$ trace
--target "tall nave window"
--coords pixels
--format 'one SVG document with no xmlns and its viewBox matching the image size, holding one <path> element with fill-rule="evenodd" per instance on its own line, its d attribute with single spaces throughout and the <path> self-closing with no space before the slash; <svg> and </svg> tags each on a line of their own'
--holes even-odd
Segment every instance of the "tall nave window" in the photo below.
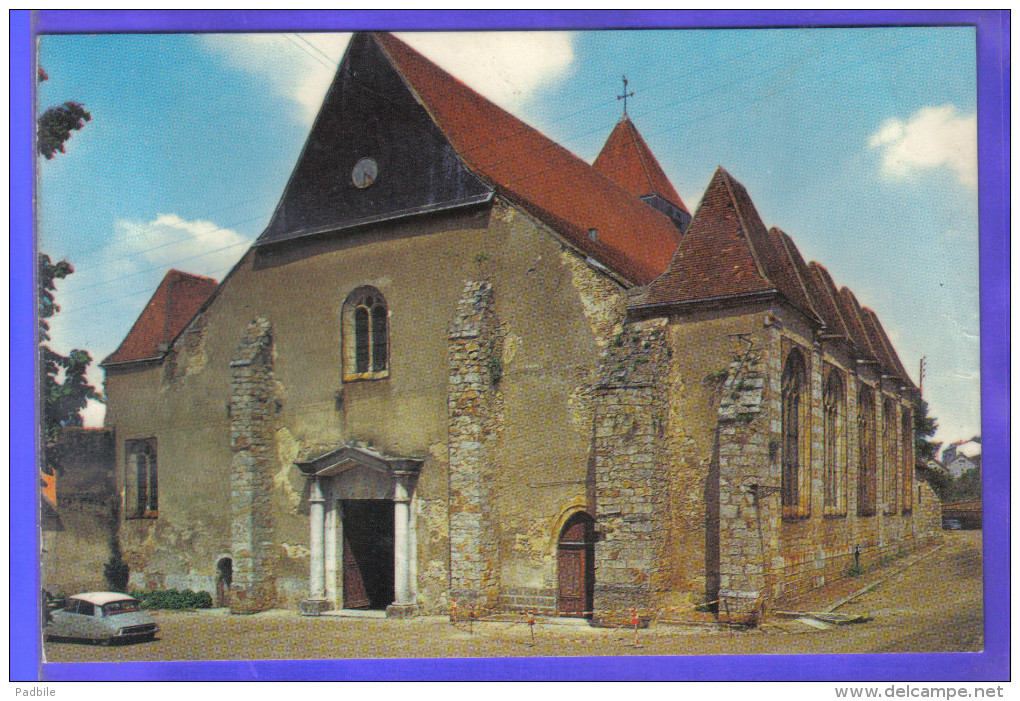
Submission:
<svg viewBox="0 0 1020 701">
<path fill-rule="evenodd" d="M 388 307 L 382 294 L 374 287 L 364 286 L 356 289 L 348 295 L 343 307 L 342 334 L 343 338 L 343 377 L 345 381 L 372 379 L 380 379 L 388 376 L 389 345 L 388 340 Z"/>
</svg>

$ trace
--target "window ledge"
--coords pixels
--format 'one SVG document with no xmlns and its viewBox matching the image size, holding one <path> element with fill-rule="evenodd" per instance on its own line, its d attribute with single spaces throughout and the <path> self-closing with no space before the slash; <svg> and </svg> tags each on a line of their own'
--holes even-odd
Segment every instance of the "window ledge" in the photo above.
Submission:
<svg viewBox="0 0 1020 701">
<path fill-rule="evenodd" d="M 342 378 L 344 383 L 354 382 L 379 380 L 388 378 L 390 374 L 388 369 L 384 371 L 361 373 L 346 375 Z"/>
</svg>

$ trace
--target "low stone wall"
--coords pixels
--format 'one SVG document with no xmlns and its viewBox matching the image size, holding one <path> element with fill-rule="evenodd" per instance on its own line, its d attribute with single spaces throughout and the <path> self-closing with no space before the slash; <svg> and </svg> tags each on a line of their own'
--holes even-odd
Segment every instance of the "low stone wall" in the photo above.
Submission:
<svg viewBox="0 0 1020 701">
<path fill-rule="evenodd" d="M 515 587 L 506 587 L 501 590 L 498 600 L 498 605 L 501 610 L 516 611 L 527 611 L 546 614 L 555 613 L 557 609 L 557 592 L 553 589 L 546 589 Z"/>
</svg>

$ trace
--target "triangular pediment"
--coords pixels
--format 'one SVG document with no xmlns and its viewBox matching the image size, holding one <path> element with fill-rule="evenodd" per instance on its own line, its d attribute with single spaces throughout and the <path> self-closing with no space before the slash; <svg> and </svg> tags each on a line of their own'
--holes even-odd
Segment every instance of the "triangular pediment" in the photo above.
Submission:
<svg viewBox="0 0 1020 701">
<path fill-rule="evenodd" d="M 347 444 L 324 452 L 320 451 L 314 456 L 295 461 L 295 464 L 305 475 L 323 477 L 336 475 L 357 468 L 373 471 L 388 476 L 403 474 L 415 474 L 419 472 L 423 463 L 422 459 L 386 455 L 359 444 Z"/>
<path fill-rule="evenodd" d="M 466 167 L 451 145 L 395 69 L 371 34 L 354 34 L 273 217 L 256 245 L 263 245 L 314 234 L 342 230 L 369 223 L 487 201 L 494 191 Z"/>
</svg>

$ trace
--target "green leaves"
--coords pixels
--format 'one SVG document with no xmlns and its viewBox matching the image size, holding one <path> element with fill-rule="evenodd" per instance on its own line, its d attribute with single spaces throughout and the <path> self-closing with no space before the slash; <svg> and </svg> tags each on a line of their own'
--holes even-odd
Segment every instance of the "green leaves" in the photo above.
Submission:
<svg viewBox="0 0 1020 701">
<path fill-rule="evenodd" d="M 50 160 L 57 152 L 64 153 L 64 143 L 70 138 L 72 132 L 82 129 L 85 123 L 91 120 L 91 115 L 80 102 L 67 101 L 62 105 L 51 107 L 44 112 L 37 120 L 37 146 L 39 154 Z"/>
<path fill-rule="evenodd" d="M 85 350 L 74 349 L 66 357 L 54 351 L 46 343 L 50 341 L 48 320 L 61 309 L 55 301 L 56 280 L 65 278 L 73 272 L 73 268 L 66 260 L 53 264 L 48 255 L 38 254 L 38 317 L 40 378 L 40 391 L 45 433 L 44 457 L 46 465 L 59 472 L 60 457 L 57 439 L 61 426 L 82 426 L 81 412 L 90 400 L 103 401 L 102 394 L 86 379 L 86 373 L 93 359 Z"/>
</svg>

